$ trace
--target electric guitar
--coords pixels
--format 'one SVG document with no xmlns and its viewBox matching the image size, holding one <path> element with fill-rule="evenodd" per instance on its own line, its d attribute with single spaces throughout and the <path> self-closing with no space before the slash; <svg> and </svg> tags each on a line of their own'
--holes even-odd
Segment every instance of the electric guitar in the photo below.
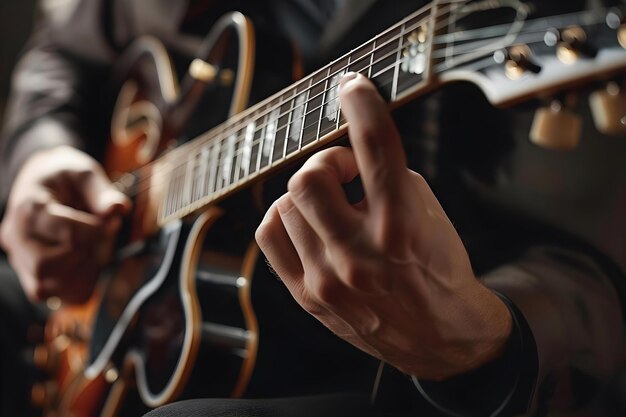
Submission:
<svg viewBox="0 0 626 417">
<path fill-rule="evenodd" d="M 625 134 L 626 96 L 622 89 L 626 60 L 626 27 L 623 8 L 595 8 L 562 15 L 534 18 L 532 5 L 518 0 L 438 0 L 418 10 L 369 41 L 272 96 L 246 109 L 254 67 L 254 34 L 252 25 L 241 13 L 226 15 L 210 33 L 179 88 L 164 48 L 154 39 L 140 39 L 123 58 L 125 78 L 113 114 L 111 141 L 105 165 L 113 181 L 135 201 L 129 229 L 90 303 L 79 312 L 62 308 L 51 321 L 38 362 L 56 361 L 55 396 L 41 387 L 40 399 L 46 409 L 73 416 L 116 415 L 129 387 L 135 385 L 143 403 L 153 408 L 184 396 L 243 396 L 253 371 L 258 349 L 259 330 L 251 297 L 251 281 L 258 254 L 253 235 L 257 218 L 236 212 L 243 204 L 246 214 L 255 204 L 254 193 L 245 193 L 289 164 L 346 135 L 347 127 L 338 98 L 338 82 L 347 71 L 361 72 L 374 81 L 392 110 L 454 81 L 469 81 L 480 87 L 493 106 L 504 107 L 535 99 L 548 104 L 537 113 L 530 139 L 542 146 L 567 150 L 577 145 L 579 124 L 560 98 L 568 91 L 591 90 L 590 101 L 597 128 L 605 134 Z M 183 130 L 204 90 L 215 83 L 232 85 L 233 98 L 228 119 L 195 139 L 172 148 L 172 144 Z M 231 68 L 225 64 L 227 52 L 234 47 L 239 63 Z"/>
</svg>

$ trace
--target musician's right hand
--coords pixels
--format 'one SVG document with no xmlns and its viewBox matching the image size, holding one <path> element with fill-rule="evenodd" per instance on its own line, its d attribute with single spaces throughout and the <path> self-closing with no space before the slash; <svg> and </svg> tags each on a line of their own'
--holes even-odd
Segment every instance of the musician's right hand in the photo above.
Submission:
<svg viewBox="0 0 626 417">
<path fill-rule="evenodd" d="M 37 152 L 30 156 L 17 174 L 9 195 L 5 216 L 0 227 L 0 244 L 6 251 L 10 262 L 16 271 L 28 297 L 35 301 L 44 300 L 55 295 L 68 303 L 86 301 L 93 289 L 102 263 L 103 249 L 110 246 L 121 224 L 121 217 L 129 211 L 131 203 L 126 196 L 114 188 L 100 164 L 83 152 L 67 145 Z"/>
</svg>

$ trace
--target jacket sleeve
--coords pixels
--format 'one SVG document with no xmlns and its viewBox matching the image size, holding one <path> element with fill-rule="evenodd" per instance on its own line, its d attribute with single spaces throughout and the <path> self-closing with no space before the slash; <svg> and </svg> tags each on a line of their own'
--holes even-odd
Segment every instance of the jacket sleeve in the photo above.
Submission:
<svg viewBox="0 0 626 417">
<path fill-rule="evenodd" d="M 482 278 L 485 284 L 501 296 L 509 307 L 515 324 L 509 345 L 503 357 L 471 373 L 444 382 L 414 381 L 416 386 L 428 401 L 447 415 L 482 416 L 546 415 L 552 412 L 578 412 L 581 416 L 594 415 L 619 416 L 625 412 L 619 381 L 624 379 L 626 367 L 626 350 L 623 303 L 624 276 L 618 268 L 602 259 L 568 249 L 552 247 L 539 247 L 531 250 L 519 261 L 496 269 Z"/>
<path fill-rule="evenodd" d="M 109 7 L 108 2 L 95 0 L 78 2 L 65 2 L 61 5 L 42 8 L 33 33 L 13 74 L 10 96 L 0 141 L 0 171 L 2 204 L 6 201 L 13 180 L 20 167 L 29 156 L 38 150 L 61 145 L 67 145 L 90 149 L 96 145 L 88 141 L 102 134 L 103 113 L 97 106 L 102 89 L 106 82 L 109 67 L 115 53 L 106 39 L 105 21 L 100 14 L 102 8 Z"/>
</svg>

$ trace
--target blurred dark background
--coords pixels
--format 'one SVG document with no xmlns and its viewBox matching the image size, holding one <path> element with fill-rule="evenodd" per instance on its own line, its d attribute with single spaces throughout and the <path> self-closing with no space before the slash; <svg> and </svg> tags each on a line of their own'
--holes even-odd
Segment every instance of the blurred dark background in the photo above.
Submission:
<svg viewBox="0 0 626 417">
<path fill-rule="evenodd" d="M 32 28 L 32 24 L 34 19 L 37 1 L 33 0 L 2 0 L 0 3 L 0 116 L 0 128 L 2 125 L 2 121 L 4 117 L 4 111 L 9 90 L 10 78 L 16 62 Z M 50 3 L 68 0 L 43 0 Z"/>
</svg>

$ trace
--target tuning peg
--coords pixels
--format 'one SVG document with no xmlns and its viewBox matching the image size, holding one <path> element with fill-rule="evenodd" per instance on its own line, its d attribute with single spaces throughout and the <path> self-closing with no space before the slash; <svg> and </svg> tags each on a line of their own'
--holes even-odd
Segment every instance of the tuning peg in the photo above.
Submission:
<svg viewBox="0 0 626 417">
<path fill-rule="evenodd" d="M 580 27 L 574 25 L 563 30 L 560 34 L 561 41 L 558 42 L 556 51 L 558 59 L 565 64 L 572 64 L 578 60 L 583 55 L 589 57 L 593 57 L 597 54 L 597 50 L 592 47 L 587 41 L 587 37 L 585 31 Z"/>
<path fill-rule="evenodd" d="M 596 127 L 601 133 L 609 135 L 622 135 L 626 134 L 626 91 L 615 82 L 609 82 L 605 88 L 594 92 L 589 97 L 589 102 L 594 122 Z"/>
<path fill-rule="evenodd" d="M 572 150 L 577 146 L 580 140 L 580 134 L 582 123 L 581 119 L 578 115 L 567 109 L 563 105 L 559 100 L 553 100 L 549 106 L 540 108 L 536 111 L 529 135 L 531 142 L 546 149 L 561 150 Z"/>
<path fill-rule="evenodd" d="M 541 69 L 541 67 L 533 62 L 531 58 L 532 53 L 530 49 L 527 45 L 520 44 L 510 47 L 508 51 L 506 51 L 506 56 L 504 64 L 505 66 L 505 74 L 509 79 L 514 80 L 518 79 L 527 72 L 538 73 Z"/>
<path fill-rule="evenodd" d="M 623 48 L 626 48 L 626 23 L 624 23 L 624 19 L 622 11 L 618 8 L 612 8 L 607 14 L 605 20 L 606 25 L 617 32 L 617 39 L 620 44 Z"/>
</svg>

